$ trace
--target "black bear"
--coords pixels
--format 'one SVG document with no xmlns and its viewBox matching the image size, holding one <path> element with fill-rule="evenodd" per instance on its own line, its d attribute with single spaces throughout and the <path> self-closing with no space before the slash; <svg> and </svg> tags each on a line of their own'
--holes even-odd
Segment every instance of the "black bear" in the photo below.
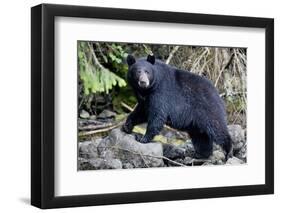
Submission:
<svg viewBox="0 0 281 213">
<path fill-rule="evenodd" d="M 147 122 L 147 127 L 145 135 L 138 139 L 141 143 L 147 143 L 151 141 L 155 135 L 159 134 L 165 124 L 173 128 L 183 131 L 187 131 L 191 138 L 195 151 L 195 158 L 207 158 L 213 153 L 213 142 L 222 146 L 226 154 L 226 159 L 231 155 L 232 149 L 232 144 L 230 136 L 228 132 L 225 109 L 224 104 L 217 91 L 210 81 L 205 78 L 187 71 L 180 70 L 170 66 L 150 55 L 146 58 L 136 60 L 132 55 L 128 55 L 127 62 L 129 67 L 128 74 L 128 81 L 135 93 L 138 103 L 133 112 L 128 117 L 122 129 L 127 133 L 131 133 L 134 126 L 141 123 Z"/>
</svg>

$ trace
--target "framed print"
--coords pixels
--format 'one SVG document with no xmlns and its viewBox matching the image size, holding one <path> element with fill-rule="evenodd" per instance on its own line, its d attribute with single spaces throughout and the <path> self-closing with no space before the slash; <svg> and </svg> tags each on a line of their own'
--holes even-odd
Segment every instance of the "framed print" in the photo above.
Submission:
<svg viewBox="0 0 281 213">
<path fill-rule="evenodd" d="M 274 193 L 274 20 L 269 18 L 246 17 L 108 8 L 43 4 L 31 8 L 31 98 L 32 121 L 31 154 L 31 204 L 40 208 L 52 208 L 145 202 L 267 194 Z"/>
</svg>

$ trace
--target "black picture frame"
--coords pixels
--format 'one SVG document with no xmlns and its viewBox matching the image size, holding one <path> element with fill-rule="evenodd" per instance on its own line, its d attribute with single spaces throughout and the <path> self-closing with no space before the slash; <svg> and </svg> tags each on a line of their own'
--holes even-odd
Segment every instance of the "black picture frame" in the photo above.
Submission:
<svg viewBox="0 0 281 213">
<path fill-rule="evenodd" d="M 274 193 L 274 20 L 269 18 L 244 17 L 186 13 L 155 11 L 107 8 L 97 7 L 73 6 L 46 4 L 42 4 L 31 8 L 31 204 L 43 209 L 52 208 L 114 204 L 148 202 L 205 198 L 216 198 L 220 197 L 270 194 Z M 57 16 L 69 17 L 92 18 L 154 22 L 161 22 L 206 25 L 247 27 L 252 28 L 261 28 L 265 29 L 266 38 L 265 59 L 265 70 L 266 76 L 265 80 L 266 100 L 265 113 L 266 117 L 265 140 L 265 184 L 260 185 L 230 186 L 210 188 L 188 189 L 153 191 L 122 193 L 64 196 L 56 197 L 54 194 L 55 185 L 54 156 L 55 107 L 54 62 L 55 57 L 54 50 L 54 21 Z"/>
</svg>

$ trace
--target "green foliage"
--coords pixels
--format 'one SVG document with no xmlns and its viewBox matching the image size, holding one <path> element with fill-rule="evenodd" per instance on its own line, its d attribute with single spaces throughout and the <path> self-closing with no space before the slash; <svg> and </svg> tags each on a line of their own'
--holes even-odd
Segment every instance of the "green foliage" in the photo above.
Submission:
<svg viewBox="0 0 281 213">
<path fill-rule="evenodd" d="M 123 62 L 123 58 L 127 57 L 128 54 L 126 53 L 120 45 L 117 45 L 113 43 L 114 44 L 108 45 L 108 46 L 111 51 L 109 53 L 109 58 L 110 58 L 112 63 L 122 64 Z"/>
<path fill-rule="evenodd" d="M 109 70 L 102 65 L 101 65 L 96 56 L 91 42 L 78 42 L 78 57 L 79 71 L 80 79 L 83 85 L 83 91 L 85 95 L 89 95 L 91 93 L 104 92 L 107 94 L 116 86 L 122 87 L 126 86 L 125 80 Z M 120 58 L 115 57 L 109 55 L 110 59 L 116 61 L 116 63 L 121 63 Z M 103 60 L 107 60 L 106 56 L 105 59 Z"/>
</svg>

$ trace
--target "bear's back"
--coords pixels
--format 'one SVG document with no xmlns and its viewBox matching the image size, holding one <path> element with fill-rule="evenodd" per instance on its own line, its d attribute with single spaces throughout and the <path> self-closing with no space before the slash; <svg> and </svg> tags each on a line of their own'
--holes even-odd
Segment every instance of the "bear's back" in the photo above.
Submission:
<svg viewBox="0 0 281 213">
<path fill-rule="evenodd" d="M 175 80 L 179 86 L 179 88 L 184 96 L 190 98 L 191 103 L 194 107 L 198 107 L 201 105 L 209 108 L 209 112 L 218 110 L 224 112 L 224 103 L 219 95 L 218 91 L 212 83 L 211 81 L 206 78 L 190 72 L 188 71 L 179 70 L 175 70 Z"/>
</svg>

